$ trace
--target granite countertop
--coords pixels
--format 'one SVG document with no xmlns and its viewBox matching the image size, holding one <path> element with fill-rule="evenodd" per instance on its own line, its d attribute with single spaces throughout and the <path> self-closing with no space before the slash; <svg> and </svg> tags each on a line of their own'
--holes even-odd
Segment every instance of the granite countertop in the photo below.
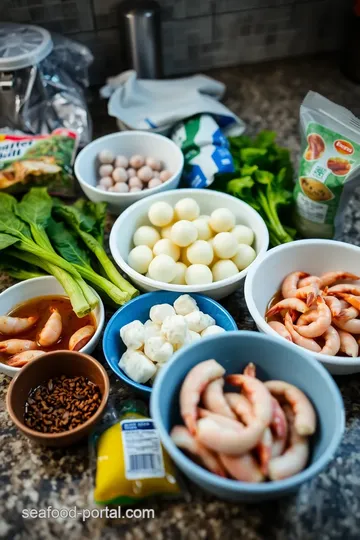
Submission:
<svg viewBox="0 0 360 540">
<path fill-rule="evenodd" d="M 303 486 L 297 494 L 279 501 L 254 505 L 234 504 L 221 501 L 198 490 L 194 485 L 190 486 L 191 501 L 181 499 L 175 502 L 157 502 L 150 506 L 155 509 L 155 519 L 131 519 L 111 520 L 104 517 L 83 522 L 79 518 L 66 520 L 22 519 L 22 509 L 70 508 L 76 505 L 78 510 L 92 507 L 91 495 L 92 481 L 86 443 L 67 450 L 48 450 L 32 444 L 18 432 L 8 417 L 5 406 L 5 397 L 9 382 L 7 377 L 0 375 L 0 463 L 0 538 L 39 540 L 50 540 L 67 536 L 74 540 L 86 538 L 109 540 L 116 537 L 128 540 L 152 537 L 156 539 L 188 538 L 189 540 L 203 538 L 215 539 L 240 538 L 244 540 L 273 539 L 281 540 L 344 539 L 359 539 L 360 511 L 360 374 L 336 378 L 343 396 L 346 408 L 347 428 L 343 441 L 334 459 L 322 474 Z M 345 79 L 338 70 L 334 56 L 321 56 L 308 58 L 273 62 L 259 65 L 216 70 L 209 74 L 226 83 L 228 89 L 226 104 L 245 120 L 251 133 L 265 128 L 277 130 L 280 144 L 288 146 L 297 161 L 299 149 L 298 120 L 300 102 L 309 89 L 316 90 L 338 103 L 351 108 L 356 113 L 360 113 L 360 88 Z M 239 329 L 256 329 L 247 310 L 242 289 L 222 302 L 237 321 Z M 360 195 L 355 194 L 347 210 L 344 240 L 360 245 Z M 104 103 L 94 97 L 91 106 L 93 115 L 96 136 L 116 130 L 115 122 L 107 117 Z M 110 373 L 111 395 L 117 401 L 130 396 L 129 390 Z M 11 281 L 0 275 L 0 291 L 10 285 Z M 94 355 L 105 364 L 100 345 Z"/>
</svg>

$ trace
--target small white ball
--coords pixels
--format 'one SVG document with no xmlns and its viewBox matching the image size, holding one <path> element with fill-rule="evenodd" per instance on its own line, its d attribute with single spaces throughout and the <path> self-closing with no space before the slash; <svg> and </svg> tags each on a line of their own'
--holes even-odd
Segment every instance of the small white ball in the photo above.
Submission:
<svg viewBox="0 0 360 540">
<path fill-rule="evenodd" d="M 156 323 L 155 323 L 149 319 L 144 323 L 144 342 L 145 342 L 151 337 L 160 336 L 161 334 L 161 325 Z"/>
<path fill-rule="evenodd" d="M 210 227 L 216 232 L 227 232 L 234 228 L 236 222 L 234 214 L 230 210 L 226 208 L 218 208 L 211 213 L 210 220 Z"/>
<path fill-rule="evenodd" d="M 108 191 L 108 188 L 102 185 L 99 184 L 95 187 L 99 190 L 104 191 Z"/>
<path fill-rule="evenodd" d="M 144 157 L 140 155 L 134 155 L 130 158 L 129 162 L 130 166 L 136 170 L 140 168 L 144 165 L 145 161 Z"/>
<path fill-rule="evenodd" d="M 155 256 L 162 254 L 168 255 L 169 256 L 174 259 L 175 263 L 179 260 L 180 256 L 180 248 L 171 241 L 170 239 L 162 238 L 155 244 L 153 248 L 153 252 Z"/>
<path fill-rule="evenodd" d="M 212 242 L 214 251 L 217 256 L 222 259 L 229 259 L 233 257 L 236 253 L 238 248 L 238 244 L 234 236 L 229 232 L 221 232 L 223 233 L 218 233 L 215 237 Z"/>
<path fill-rule="evenodd" d="M 148 186 L 149 189 L 157 187 L 163 184 L 162 183 L 158 178 L 153 178 L 149 181 Z"/>
<path fill-rule="evenodd" d="M 199 311 L 196 300 L 194 298 L 187 294 L 183 294 L 176 299 L 174 303 L 174 308 L 177 314 L 184 316 L 195 311 Z"/>
<path fill-rule="evenodd" d="M 128 178 L 136 177 L 136 170 L 133 168 L 128 168 L 127 171 L 128 174 Z"/>
<path fill-rule="evenodd" d="M 180 220 L 173 225 L 171 231 L 171 240 L 177 245 L 181 247 L 186 247 L 188 246 L 197 240 L 198 234 L 197 228 L 189 221 L 185 220 Z"/>
<path fill-rule="evenodd" d="M 112 165 L 108 164 L 104 164 L 100 166 L 99 171 L 99 175 L 102 177 L 107 177 L 111 176 L 112 172 L 113 172 L 114 168 Z"/>
<path fill-rule="evenodd" d="M 230 232 L 234 235 L 236 239 L 239 244 L 246 244 L 251 246 L 254 240 L 254 233 L 252 229 L 244 225 L 236 225 Z"/>
<path fill-rule="evenodd" d="M 160 201 L 151 205 L 151 206 L 148 212 L 148 217 L 151 223 L 156 226 L 161 227 L 167 226 L 173 221 L 174 211 L 170 204 Z"/>
<path fill-rule="evenodd" d="M 130 267 L 141 274 L 145 274 L 148 271 L 149 265 L 153 259 L 153 255 L 152 251 L 148 246 L 144 245 L 139 245 L 131 250 L 128 256 L 128 263 Z"/>
<path fill-rule="evenodd" d="M 191 264 L 197 264 L 210 265 L 213 259 L 214 254 L 211 245 L 207 241 L 203 240 L 197 240 L 191 245 L 187 249 L 187 258 Z"/>
<path fill-rule="evenodd" d="M 213 276 L 211 270 L 206 266 L 202 264 L 195 264 L 188 267 L 185 274 L 185 280 L 188 285 L 204 285 L 209 284 L 213 282 Z"/>
<path fill-rule="evenodd" d="M 174 308 L 169 304 L 157 304 L 153 306 L 152 306 L 150 310 L 150 314 L 149 314 L 151 321 L 152 321 L 156 324 L 161 325 L 167 317 L 168 317 L 172 316 L 176 314 Z"/>
<path fill-rule="evenodd" d="M 201 332 L 201 336 L 202 338 L 217 334 L 224 333 L 225 331 L 224 329 L 219 326 L 215 325 L 211 325 L 213 326 L 210 326 Z"/>
<path fill-rule="evenodd" d="M 159 232 L 154 228 L 150 226 L 145 225 L 138 228 L 135 232 L 133 238 L 133 242 L 135 246 L 142 245 L 146 245 L 151 248 L 152 248 L 160 238 Z"/>
<path fill-rule="evenodd" d="M 100 179 L 99 184 L 100 185 L 107 189 L 113 186 L 114 183 L 111 177 L 109 176 L 105 176 Z"/>
<path fill-rule="evenodd" d="M 249 266 L 253 262 L 256 257 L 256 253 L 254 249 L 250 246 L 246 244 L 239 244 L 238 249 L 234 257 L 232 257 L 232 261 L 234 262 L 238 269 L 238 270 L 242 270 Z"/>
<path fill-rule="evenodd" d="M 114 160 L 114 156 L 112 152 L 110 150 L 104 149 L 98 155 L 98 159 L 100 163 L 105 164 L 112 164 Z"/>
<path fill-rule="evenodd" d="M 230 277 L 236 275 L 239 271 L 237 267 L 233 261 L 229 260 L 220 260 L 214 264 L 212 268 L 212 272 L 214 281 L 219 281 Z"/>
<path fill-rule="evenodd" d="M 194 199 L 190 198 L 185 198 L 179 200 L 175 205 L 175 214 L 178 220 L 185 220 L 192 221 L 198 218 L 200 214 L 200 208 L 198 204 Z"/>
<path fill-rule="evenodd" d="M 191 222 L 194 224 L 198 231 L 198 239 L 201 240 L 209 240 L 212 236 L 213 234 L 208 222 L 209 221 L 205 219 L 200 217 Z"/>
<path fill-rule="evenodd" d="M 130 177 L 128 183 L 129 187 L 132 188 L 138 187 L 138 188 L 142 189 L 143 185 L 141 181 L 138 177 L 134 176 L 135 177 Z"/>
<path fill-rule="evenodd" d="M 162 228 L 160 232 L 161 237 L 164 238 L 171 239 L 171 232 L 172 224 L 171 224 L 167 226 Z"/>
<path fill-rule="evenodd" d="M 127 169 L 129 165 L 129 162 L 126 156 L 122 155 L 118 155 L 115 159 L 115 167 L 121 167 Z"/>
<path fill-rule="evenodd" d="M 186 343 L 192 343 L 200 340 L 201 339 L 201 335 L 198 333 L 191 330 L 189 330 L 187 336 Z"/>
<path fill-rule="evenodd" d="M 176 272 L 176 263 L 172 258 L 167 255 L 162 254 L 155 257 L 150 263 L 148 271 L 151 279 L 162 282 L 169 283 L 175 278 Z"/>
<path fill-rule="evenodd" d="M 153 179 L 160 179 L 160 173 L 157 171 L 153 171 Z"/>
<path fill-rule="evenodd" d="M 170 171 L 166 170 L 164 170 L 160 172 L 160 176 L 159 177 L 162 183 L 163 183 L 169 180 L 173 175 Z"/>
<path fill-rule="evenodd" d="M 179 315 L 175 315 L 166 317 L 162 325 L 161 332 L 165 339 L 169 342 L 174 346 L 182 346 L 185 342 L 188 330 L 185 318 Z"/>
<path fill-rule="evenodd" d="M 164 363 L 168 361 L 173 354 L 174 350 L 172 344 L 167 342 L 163 337 L 159 336 L 155 336 L 148 339 L 145 343 L 144 351 L 147 357 L 151 360 L 156 363 Z"/>
<path fill-rule="evenodd" d="M 182 262 L 177 262 L 176 265 L 176 273 L 175 278 L 170 283 L 182 285 L 186 285 L 185 277 L 185 273 L 187 269 L 187 266 Z"/>
<path fill-rule="evenodd" d="M 139 179 L 146 183 L 148 183 L 153 177 L 153 172 L 151 168 L 147 166 L 143 166 L 137 171 L 137 175 Z"/>
<path fill-rule="evenodd" d="M 129 190 L 129 188 L 127 184 L 123 182 L 118 182 L 111 188 L 110 188 L 113 192 L 120 193 L 127 193 Z"/>
<path fill-rule="evenodd" d="M 161 171 L 162 167 L 160 160 L 158 160 L 152 157 L 147 157 L 146 160 L 146 165 L 152 169 L 154 171 Z"/>
<path fill-rule="evenodd" d="M 137 186 L 130 188 L 129 191 L 131 193 L 137 192 L 141 192 L 142 190 L 142 188 Z"/>
<path fill-rule="evenodd" d="M 126 168 L 118 167 L 116 168 L 115 168 L 112 174 L 113 180 L 116 182 L 126 182 L 128 179 L 128 175 L 126 170 L 124 169 Z"/>
</svg>

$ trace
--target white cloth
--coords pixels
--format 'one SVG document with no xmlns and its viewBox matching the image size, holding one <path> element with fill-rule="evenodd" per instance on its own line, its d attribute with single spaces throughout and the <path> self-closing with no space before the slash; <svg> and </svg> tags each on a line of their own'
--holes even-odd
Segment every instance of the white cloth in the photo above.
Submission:
<svg viewBox="0 0 360 540">
<path fill-rule="evenodd" d="M 242 133 L 246 126 L 241 120 L 219 101 L 224 95 L 226 88 L 224 84 L 204 75 L 196 75 L 180 79 L 156 80 L 138 79 L 135 71 L 127 71 L 107 81 L 107 85 L 100 90 L 102 97 L 109 98 L 108 109 L 109 115 L 116 118 L 132 129 L 149 130 L 168 129 L 185 119 L 197 114 L 207 113 L 213 116 L 226 135 L 234 135 Z"/>
</svg>

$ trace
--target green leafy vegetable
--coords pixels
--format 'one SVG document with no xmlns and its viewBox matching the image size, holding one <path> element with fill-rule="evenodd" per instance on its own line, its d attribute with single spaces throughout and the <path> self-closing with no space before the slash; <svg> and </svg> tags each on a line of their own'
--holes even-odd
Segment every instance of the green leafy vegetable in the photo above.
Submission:
<svg viewBox="0 0 360 540">
<path fill-rule="evenodd" d="M 100 244 L 103 245 L 104 237 L 105 224 L 106 212 L 106 203 L 96 203 L 82 199 L 78 199 L 74 205 L 75 209 L 76 208 L 89 217 L 91 217 L 95 222 L 92 232 L 93 235 Z"/>
<path fill-rule="evenodd" d="M 18 260 L 6 254 L 1 254 L 0 269 L 5 272 L 10 276 L 16 279 L 20 280 L 24 280 L 33 278 L 38 277 L 42 277 L 46 275 L 45 273 L 40 271 L 37 267 L 30 264 L 27 265 L 26 270 L 20 265 Z"/>
</svg>

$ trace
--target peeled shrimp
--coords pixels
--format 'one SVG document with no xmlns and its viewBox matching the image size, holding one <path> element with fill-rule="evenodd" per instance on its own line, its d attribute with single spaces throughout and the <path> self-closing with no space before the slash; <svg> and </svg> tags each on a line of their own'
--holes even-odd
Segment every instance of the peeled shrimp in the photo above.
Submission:
<svg viewBox="0 0 360 540">
<path fill-rule="evenodd" d="M 290 415 L 287 413 L 288 418 L 290 421 L 290 441 L 289 448 L 281 455 L 270 460 L 268 468 L 268 475 L 271 480 L 281 480 L 293 476 L 305 468 L 309 455 L 309 445 L 308 438 L 300 435 L 295 427 L 294 421 L 289 419 Z"/>
<path fill-rule="evenodd" d="M 7 335 L 11 335 L 20 333 L 25 331 L 32 327 L 37 321 L 39 317 L 34 316 L 23 318 L 7 316 L 0 316 L 0 333 Z"/>
<path fill-rule="evenodd" d="M 13 355 L 27 351 L 34 350 L 38 347 L 35 341 L 18 339 L 11 339 L 1 342 L 0 343 L 0 352 L 2 352 Z"/>
<path fill-rule="evenodd" d="M 313 275 L 311 275 L 301 279 L 298 283 L 298 288 L 301 288 L 310 285 L 315 285 L 320 288 L 321 282 L 321 278 L 317 276 Z"/>
<path fill-rule="evenodd" d="M 197 406 L 200 400 L 201 393 L 205 390 L 206 386 L 213 380 L 223 376 L 225 372 L 224 368 L 213 359 L 200 363 L 190 370 L 185 379 L 182 385 L 180 393 L 180 411 L 185 424 L 189 430 L 191 434 L 195 435 L 197 430 L 196 422 L 197 418 Z"/>
<path fill-rule="evenodd" d="M 305 394 L 299 389 L 289 383 L 282 381 L 272 380 L 264 383 L 264 384 L 274 397 L 278 399 L 283 399 L 289 403 L 294 413 L 294 425 L 299 435 L 311 435 L 315 433 L 316 425 L 316 415 L 313 406 Z"/>
<path fill-rule="evenodd" d="M 209 383 L 202 395 L 202 401 L 204 405 L 208 410 L 221 415 L 234 419 L 236 419 L 236 415 L 232 411 L 227 402 L 223 392 L 224 384 L 225 382 L 223 378 L 218 378 Z"/>
<path fill-rule="evenodd" d="M 318 307 L 317 309 L 318 315 L 317 319 L 313 322 L 306 326 L 295 326 L 295 330 L 304 337 L 309 338 L 314 338 L 323 335 L 331 324 L 332 318 L 331 312 L 329 308 L 322 297 L 317 297 L 317 303 Z"/>
<path fill-rule="evenodd" d="M 318 315 L 317 309 L 311 309 L 305 313 L 300 316 L 296 322 L 297 327 L 298 326 L 303 326 L 315 321 L 317 319 Z"/>
<path fill-rule="evenodd" d="M 343 299 L 349 304 L 355 308 L 355 309 L 360 310 L 360 296 L 356 296 L 352 294 L 342 293 L 338 293 L 338 297 L 339 296 Z"/>
<path fill-rule="evenodd" d="M 331 312 L 332 316 L 337 316 L 341 313 L 342 307 L 340 300 L 335 296 L 325 296 L 324 299 Z"/>
<path fill-rule="evenodd" d="M 268 465 L 272 455 L 273 437 L 270 428 L 266 428 L 264 431 L 262 436 L 256 448 L 258 455 L 260 463 L 261 472 L 266 476 L 268 472 Z"/>
<path fill-rule="evenodd" d="M 328 290 L 328 294 L 338 296 L 338 293 L 344 293 L 351 294 L 356 296 L 360 296 L 360 287 L 358 286 L 353 285 L 349 284 L 340 284 L 330 287 Z"/>
<path fill-rule="evenodd" d="M 359 315 L 360 312 L 355 307 L 351 306 L 350 307 L 344 308 L 343 308 L 338 317 L 340 319 L 343 321 L 351 320 L 352 319 L 356 319 Z M 346 304 L 349 306 L 348 302 Z"/>
<path fill-rule="evenodd" d="M 285 326 L 285 325 L 280 322 L 276 321 L 270 321 L 268 324 L 271 328 L 277 332 L 280 336 L 286 339 L 291 342 L 292 342 L 291 334 L 288 331 Z"/>
<path fill-rule="evenodd" d="M 308 338 L 304 337 L 297 332 L 294 327 L 290 315 L 287 313 L 285 317 L 285 325 L 287 329 L 291 335 L 292 339 L 295 344 L 314 352 L 320 352 L 321 348 L 315 340 Z M 299 326 L 296 328 L 300 328 Z"/>
<path fill-rule="evenodd" d="M 236 431 L 240 428 L 244 427 L 242 423 L 237 419 L 226 417 L 220 414 L 215 413 L 203 408 L 197 407 L 198 418 L 211 418 L 214 422 L 218 424 L 219 428 L 223 428 L 225 427 Z"/>
<path fill-rule="evenodd" d="M 334 283 L 341 280 L 355 280 L 355 281 L 360 279 L 360 277 L 348 272 L 340 271 L 332 271 L 324 273 L 320 276 L 321 282 L 321 288 L 325 287 L 326 286 L 330 286 Z"/>
<path fill-rule="evenodd" d="M 297 298 L 301 299 L 305 299 L 306 301 L 307 306 L 309 307 L 313 304 L 316 299 L 320 294 L 320 290 L 316 285 L 312 285 L 312 284 L 307 286 L 300 288 L 296 290 L 294 296 Z"/>
<path fill-rule="evenodd" d="M 298 271 L 292 273 L 285 277 L 283 281 L 281 290 L 283 298 L 290 298 L 294 297 L 298 288 L 298 283 L 300 279 L 304 278 L 309 275 L 303 271 Z"/>
<path fill-rule="evenodd" d="M 222 477 L 226 477 L 225 470 L 215 455 L 205 447 L 190 434 L 186 427 L 182 426 L 175 426 L 171 431 L 170 435 L 175 445 L 198 457 L 207 469 L 216 474 Z"/>
<path fill-rule="evenodd" d="M 284 309 L 292 309 L 299 312 L 304 313 L 308 310 L 308 306 L 301 300 L 297 298 L 285 298 L 276 304 L 270 309 L 268 311 L 266 315 L 268 318 L 275 315 Z"/>
<path fill-rule="evenodd" d="M 40 333 L 38 339 L 39 344 L 44 347 L 48 347 L 52 345 L 58 341 L 60 337 L 62 330 L 62 321 L 61 316 L 58 310 L 54 308 L 50 308 L 51 314 Z"/>
<path fill-rule="evenodd" d="M 228 392 L 224 394 L 224 395 L 227 402 L 229 406 L 244 423 L 248 426 L 253 420 L 253 413 L 251 405 L 248 399 L 243 395 L 238 393 L 232 392 Z"/>
<path fill-rule="evenodd" d="M 243 374 L 250 377 L 256 377 L 256 366 L 252 362 L 248 364 L 247 365 L 244 369 Z"/>
<path fill-rule="evenodd" d="M 260 482 L 264 480 L 264 476 L 255 458 L 249 453 L 244 454 L 239 456 L 233 456 L 220 453 L 219 458 L 222 464 L 229 474 L 230 475 L 237 480 L 245 482 Z"/>
<path fill-rule="evenodd" d="M 272 396 L 272 407 L 273 409 L 271 423 L 270 425 L 276 437 L 283 439 L 286 442 L 288 427 L 286 417 L 284 412 L 277 399 Z"/>
<path fill-rule="evenodd" d="M 31 361 L 47 353 L 43 352 L 45 351 L 35 350 L 29 350 L 16 354 L 11 357 L 7 363 L 8 366 L 20 368 L 22 367 Z"/>
<path fill-rule="evenodd" d="M 74 333 L 71 337 L 69 341 L 69 351 L 79 351 L 88 343 L 95 332 L 95 328 L 91 325 L 88 325 L 81 328 Z"/>
<path fill-rule="evenodd" d="M 230 375 L 225 378 L 227 382 L 232 385 L 241 387 L 246 398 L 248 399 L 252 406 L 252 410 L 255 422 L 257 421 L 261 423 L 265 429 L 270 424 L 272 416 L 272 407 L 271 394 L 260 380 L 246 375 L 240 375 L 236 374 L 234 375 Z"/>
<path fill-rule="evenodd" d="M 339 317 L 333 319 L 333 324 L 337 327 L 343 330 L 352 334 L 360 334 L 360 319 L 356 319 L 344 320 Z"/>
<path fill-rule="evenodd" d="M 351 334 L 347 332 L 342 330 L 338 330 L 338 334 L 340 339 L 340 351 L 351 357 L 358 357 L 359 355 L 359 346 L 356 340 Z"/>
<path fill-rule="evenodd" d="M 336 329 L 330 325 L 322 337 L 325 339 L 325 346 L 321 349 L 320 354 L 324 354 L 332 356 L 335 356 L 338 352 L 340 348 L 340 338 L 338 333 Z"/>
</svg>

